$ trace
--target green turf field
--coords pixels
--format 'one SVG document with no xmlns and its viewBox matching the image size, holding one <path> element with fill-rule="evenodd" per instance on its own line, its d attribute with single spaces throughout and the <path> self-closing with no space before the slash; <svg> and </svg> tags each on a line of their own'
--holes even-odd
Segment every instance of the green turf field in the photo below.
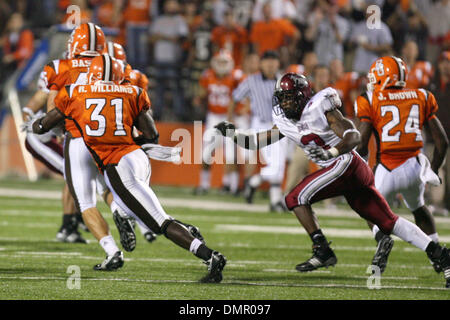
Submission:
<svg viewBox="0 0 450 320">
<path fill-rule="evenodd" d="M 43 181 L 32 183 L 14 180 L 0 180 L 0 299 L 245 299 L 450 299 L 450 291 L 444 289 L 443 275 L 435 273 L 423 252 L 397 239 L 386 271 L 381 279 L 381 289 L 368 289 L 367 284 L 369 275 L 367 271 L 375 248 L 375 243 L 364 221 L 341 204 L 335 209 L 316 206 L 320 222 L 338 258 L 336 267 L 304 274 L 295 271 L 294 266 L 311 256 L 311 242 L 293 215 L 270 213 L 264 211 L 267 201 L 260 195 L 253 209 L 238 198 L 223 196 L 214 191 L 212 195 L 193 197 L 190 189 L 179 189 L 167 187 L 154 187 L 167 212 L 178 219 L 198 226 L 211 248 L 221 251 L 228 259 L 222 284 L 207 285 L 196 282 L 206 273 L 206 266 L 190 253 L 174 245 L 162 236 L 150 245 L 138 232 L 137 249 L 131 253 L 124 252 L 126 260 L 123 268 L 113 272 L 96 272 L 91 267 L 104 259 L 104 253 L 91 234 L 83 232 L 83 236 L 91 242 L 87 245 L 57 243 L 54 238 L 61 221 L 61 204 L 57 197 L 62 181 Z M 437 221 L 438 231 L 444 242 L 450 243 L 450 218 L 438 217 Z M 110 213 L 101 201 L 99 207 L 110 225 L 117 242 L 119 238 Z M 80 289 L 69 289 L 74 283 L 70 265 L 80 269 Z M 5 196 L 5 190 L 10 190 L 9 196 Z"/>
</svg>

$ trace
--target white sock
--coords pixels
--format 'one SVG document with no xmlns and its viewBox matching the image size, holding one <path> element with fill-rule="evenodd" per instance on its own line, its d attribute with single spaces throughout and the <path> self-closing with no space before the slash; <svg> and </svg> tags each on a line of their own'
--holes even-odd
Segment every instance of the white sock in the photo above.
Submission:
<svg viewBox="0 0 450 320">
<path fill-rule="evenodd" d="M 114 239 L 111 234 L 107 236 L 103 237 L 99 242 L 102 247 L 108 256 L 114 255 L 117 251 L 120 251 L 116 244 Z"/>
<path fill-rule="evenodd" d="M 223 173 L 222 181 L 222 185 L 225 186 L 230 186 L 230 173 L 225 173 L 224 175 Z"/>
<path fill-rule="evenodd" d="M 377 225 L 374 225 L 372 229 L 372 230 L 374 237 L 375 239 L 376 237 L 376 233 L 377 235 L 378 231 L 380 231 L 380 230 Z"/>
<path fill-rule="evenodd" d="M 418 226 L 411 222 L 401 217 L 399 217 L 393 228 L 392 233 L 400 238 L 405 241 L 411 244 L 424 251 L 425 251 L 428 245 L 432 240 L 432 239 L 423 232 Z"/>
<path fill-rule="evenodd" d="M 433 242 L 437 243 L 439 242 L 438 233 L 432 233 L 434 234 L 430 234 L 427 236 L 431 238 Z"/>
<path fill-rule="evenodd" d="M 249 185 L 254 188 L 258 188 L 262 182 L 262 179 L 260 175 L 258 174 L 251 176 L 251 178 L 249 180 Z"/>
<path fill-rule="evenodd" d="M 271 185 L 269 190 L 270 202 L 273 206 L 274 205 L 281 201 L 282 197 L 282 191 L 280 186 L 278 185 Z"/>
<path fill-rule="evenodd" d="M 200 187 L 204 189 L 209 189 L 210 187 L 210 170 L 202 169 L 200 175 Z"/>
<path fill-rule="evenodd" d="M 194 254 L 196 254 L 199 247 L 202 243 L 199 239 L 196 238 L 191 242 L 189 251 L 193 253 Z"/>
<path fill-rule="evenodd" d="M 230 173 L 230 191 L 233 193 L 237 192 L 237 191 L 239 187 L 239 173 L 238 171 L 234 171 Z"/>
</svg>

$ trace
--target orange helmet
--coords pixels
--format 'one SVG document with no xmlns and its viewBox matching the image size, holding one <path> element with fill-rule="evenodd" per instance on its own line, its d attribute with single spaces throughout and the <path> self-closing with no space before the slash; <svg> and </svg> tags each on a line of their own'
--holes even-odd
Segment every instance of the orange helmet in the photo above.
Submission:
<svg viewBox="0 0 450 320">
<path fill-rule="evenodd" d="M 92 23 L 84 23 L 79 26 L 73 30 L 70 37 L 68 41 L 68 51 L 67 55 L 69 59 L 73 59 L 76 55 L 89 56 L 97 56 L 104 51 L 105 43 L 105 35 L 100 27 Z"/>
<path fill-rule="evenodd" d="M 379 89 L 383 90 L 384 88 L 393 87 L 391 86 L 403 87 L 406 85 L 407 71 L 407 67 L 404 61 L 398 57 L 392 56 L 386 56 L 376 60 L 371 66 L 368 73 L 367 77 L 369 82 L 367 86 L 369 91 L 373 91 L 375 89 Z"/>
<path fill-rule="evenodd" d="M 122 64 L 116 59 L 112 57 L 107 54 L 103 54 L 92 59 L 89 69 L 88 74 L 88 81 L 90 85 L 98 81 L 113 82 L 119 84 L 124 80 L 124 74 Z"/>
<path fill-rule="evenodd" d="M 111 42 L 113 41 L 108 41 L 106 45 L 105 52 L 106 53 L 110 55 L 111 57 L 115 58 L 124 62 L 126 61 L 126 54 L 124 48 L 119 43 Z"/>
<path fill-rule="evenodd" d="M 223 76 L 227 75 L 233 70 L 234 66 L 234 61 L 231 55 L 228 51 L 224 50 L 220 50 L 219 52 L 215 54 L 211 60 L 211 66 L 215 73 L 219 76 Z"/>
</svg>

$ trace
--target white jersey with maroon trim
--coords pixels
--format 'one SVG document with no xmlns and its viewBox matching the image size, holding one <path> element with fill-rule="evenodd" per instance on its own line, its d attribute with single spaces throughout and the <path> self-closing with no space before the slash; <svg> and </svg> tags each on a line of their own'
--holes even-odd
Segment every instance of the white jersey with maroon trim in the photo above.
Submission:
<svg viewBox="0 0 450 320">
<path fill-rule="evenodd" d="M 284 136 L 292 140 L 307 153 L 306 146 L 314 144 L 323 148 L 328 149 L 337 145 L 341 140 L 329 126 L 326 116 L 326 112 L 334 110 L 338 108 L 342 105 L 339 95 L 335 89 L 329 87 L 320 91 L 312 97 L 305 107 L 299 121 L 291 120 L 285 117 L 285 115 L 280 111 L 279 106 L 274 107 L 273 114 L 273 122 Z M 333 159 L 326 161 L 321 161 L 315 162 L 320 166 L 325 167 L 329 165 L 337 159 Z"/>
</svg>

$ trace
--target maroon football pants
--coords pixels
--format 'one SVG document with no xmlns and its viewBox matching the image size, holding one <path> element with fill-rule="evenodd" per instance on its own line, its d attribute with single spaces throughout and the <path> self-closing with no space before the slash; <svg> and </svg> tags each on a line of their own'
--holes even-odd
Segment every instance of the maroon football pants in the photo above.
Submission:
<svg viewBox="0 0 450 320">
<path fill-rule="evenodd" d="M 390 234 L 398 218 L 391 210 L 388 204 L 381 194 L 377 191 L 374 185 L 374 175 L 368 165 L 356 153 L 352 152 L 341 156 L 329 166 L 321 169 L 305 177 L 285 198 L 287 207 L 291 210 L 300 205 L 310 205 L 321 200 L 338 196 L 344 196 L 351 208 L 359 214 L 363 218 L 377 225 L 383 233 Z"/>
</svg>

